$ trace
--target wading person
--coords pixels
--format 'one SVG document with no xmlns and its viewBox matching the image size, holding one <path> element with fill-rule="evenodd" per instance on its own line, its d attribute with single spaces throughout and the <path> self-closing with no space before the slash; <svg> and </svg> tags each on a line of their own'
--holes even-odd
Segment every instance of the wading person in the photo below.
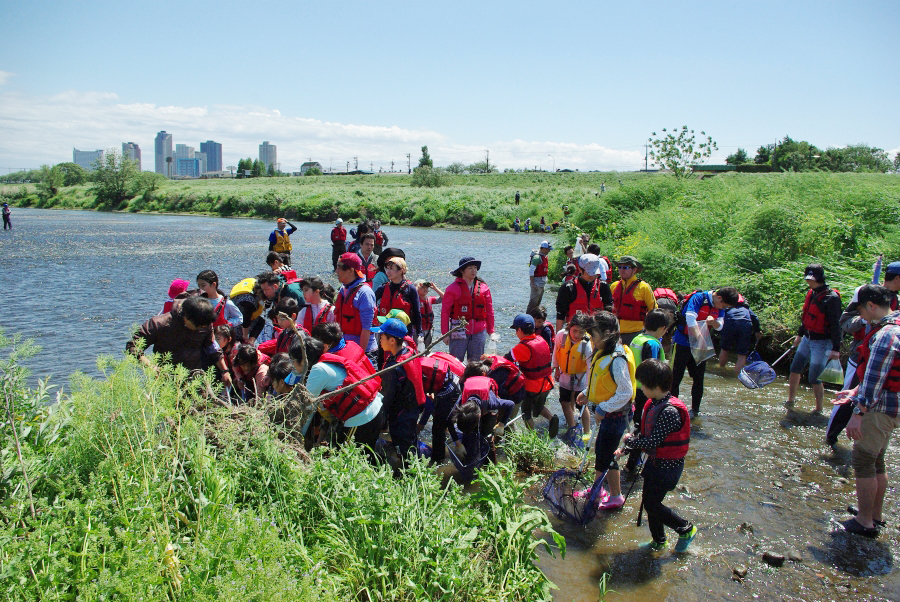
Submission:
<svg viewBox="0 0 900 602">
<path fill-rule="evenodd" d="M 586 388 L 588 363 L 593 351 L 587 333 L 587 327 L 590 323 L 590 317 L 584 314 L 578 313 L 568 322 L 567 328 L 557 333 L 552 364 L 555 378 L 559 384 L 559 400 L 568 428 L 573 430 L 580 418 L 583 427 L 582 432 L 586 442 L 590 440 L 590 417 L 587 407 L 583 405 L 576 408 L 576 400 L 581 392 Z"/>
<path fill-rule="evenodd" d="M 375 245 L 374 252 L 376 255 L 380 255 L 385 247 L 389 242 L 388 236 L 381 230 L 381 224 L 380 220 L 376 220 L 373 225 L 373 232 Z"/>
<path fill-rule="evenodd" d="M 375 241 L 375 237 L 371 232 L 360 236 L 360 249 L 356 254 L 359 258 L 362 265 L 362 270 L 365 276 L 366 282 L 371 286 L 376 274 L 378 270 L 378 264 L 377 266 L 378 256 L 374 253 Z"/>
<path fill-rule="evenodd" d="M 871 330 L 861 344 L 859 360 L 860 384 L 856 389 L 841 392 L 837 398 L 848 397 L 853 406 L 853 415 L 847 426 L 848 436 L 853 440 L 852 463 L 855 472 L 858 507 L 858 515 L 842 523 L 846 531 L 870 537 L 878 536 L 877 526 L 884 526 L 883 506 L 887 485 L 885 454 L 893 432 L 900 422 L 900 312 L 891 310 L 891 293 L 884 287 L 869 283 L 858 292 L 858 309 L 860 316 L 871 325 Z"/>
<path fill-rule="evenodd" d="M 294 225 L 287 221 L 286 218 L 278 218 L 276 225 L 276 229 L 269 235 L 269 246 L 268 250 L 277 252 L 283 255 L 285 263 L 291 265 L 291 253 L 292 247 L 289 236 L 294 233 L 297 229 Z"/>
<path fill-rule="evenodd" d="M 578 311 L 589 316 L 595 312 L 612 306 L 612 297 L 609 285 L 600 279 L 602 271 L 601 260 L 596 254 L 583 254 L 577 258 L 577 278 L 560 286 L 556 302 L 556 331 L 562 330 L 564 322 L 571 320 Z"/>
<path fill-rule="evenodd" d="M 644 267 L 634 257 L 625 255 L 616 262 L 620 279 L 611 285 L 612 305 L 612 311 L 619 319 L 622 341 L 624 345 L 629 345 L 634 337 L 642 331 L 645 317 L 649 311 L 656 308 L 656 299 L 650 286 L 638 276 Z"/>
<path fill-rule="evenodd" d="M 548 434 L 551 440 L 555 438 L 558 432 L 559 417 L 551 412 L 546 406 L 547 397 L 554 386 L 551 364 L 552 356 L 549 346 L 544 339 L 536 334 L 534 320 L 529 314 L 517 314 L 510 328 L 514 329 L 519 343 L 512 348 L 507 358 L 517 363 L 525 380 L 525 398 L 521 407 L 524 421 L 528 428 L 534 429 L 533 416 L 540 415 L 550 420 Z"/>
<path fill-rule="evenodd" d="M 762 335 L 758 318 L 741 296 L 737 304 L 724 312 L 723 326 L 720 335 L 721 346 L 719 357 L 719 366 L 724 368 L 727 364 L 730 352 L 736 354 L 735 372 L 740 373 L 746 363 L 747 357 L 750 353 L 755 343 Z"/>
<path fill-rule="evenodd" d="M 487 284 L 477 275 L 482 263 L 472 257 L 463 257 L 459 262 L 459 267 L 449 273 L 457 279 L 445 289 L 441 319 L 441 334 L 444 335 L 458 324 L 461 318 L 465 318 L 466 326 L 464 330 L 459 330 L 450 335 L 449 352 L 461 361 L 479 360 L 484 352 L 485 344 L 489 336 L 494 335 L 494 313 L 491 293 Z"/>
<path fill-rule="evenodd" d="M 340 257 L 337 265 L 336 276 L 342 285 L 335 299 L 335 317 L 345 339 L 356 343 L 363 349 L 374 365 L 376 366 L 378 343 L 371 326 L 375 317 L 376 302 L 374 293 L 366 281 L 361 260 L 357 254 L 348 252 Z"/>
<path fill-rule="evenodd" d="M 602 311 L 594 314 L 589 330 L 593 349 L 589 370 L 587 390 L 577 396 L 576 403 L 580 406 L 589 402 L 596 404 L 595 415 L 597 422 L 597 434 L 595 446 L 595 480 L 606 476 L 607 490 L 601 490 L 599 509 L 610 510 L 620 508 L 624 503 L 624 498 L 621 494 L 621 482 L 620 471 L 614 455 L 628 426 L 630 411 L 636 388 L 634 358 L 629 347 L 621 345 L 618 320 L 611 312 Z"/>
<path fill-rule="evenodd" d="M 415 341 L 422 329 L 422 322 L 420 310 L 420 301 L 417 290 L 413 283 L 406 278 L 407 266 L 405 259 L 398 257 L 393 257 L 385 262 L 384 268 L 388 278 L 387 282 L 375 290 L 376 306 L 376 316 L 387 316 L 392 309 L 400 309 L 410 318 L 409 335 Z"/>
<path fill-rule="evenodd" d="M 690 420 L 686 406 L 669 392 L 672 381 L 672 371 L 664 361 L 654 359 L 641 362 L 636 371 L 636 377 L 645 396 L 650 402 L 644 407 L 640 432 L 626 436 L 623 447 L 615 452 L 616 457 L 635 451 L 648 453 L 648 461 L 643 473 L 644 477 L 642 506 L 647 511 L 648 525 L 653 540 L 644 546 L 653 551 L 663 550 L 666 545 L 665 527 L 672 529 L 679 535 L 674 551 L 685 552 L 697 534 L 697 528 L 662 503 L 667 493 L 675 489 L 684 469 L 684 458 L 688 452 L 690 437 Z"/>
<path fill-rule="evenodd" d="M 815 397 L 815 413 L 822 413 L 824 400 L 824 386 L 819 379 L 829 359 L 839 359 L 842 340 L 840 321 L 842 310 L 840 295 L 826 284 L 823 265 L 811 264 L 805 269 L 804 278 L 809 288 L 804 303 L 801 315 L 801 323 L 794 341 L 795 353 L 790 369 L 788 399 L 784 404 L 790 411 L 793 407 L 803 370 L 809 365 L 808 380 L 812 386 Z"/>
<path fill-rule="evenodd" d="M 672 340 L 674 344 L 673 378 L 672 395 L 678 397 L 680 385 L 686 369 L 692 379 L 691 396 L 691 418 L 699 416 L 704 389 L 706 361 L 696 362 L 691 347 L 691 337 L 700 338 L 700 323 L 704 321 L 709 329 L 721 330 L 723 322 L 721 317 L 724 310 L 734 306 L 738 301 L 738 291 L 733 287 L 724 287 L 714 291 L 697 291 L 687 296 L 678 315 L 678 324 Z"/>
<path fill-rule="evenodd" d="M 541 243 L 538 251 L 532 251 L 529 262 L 530 297 L 526 309 L 526 313 L 539 306 L 543 297 L 544 291 L 549 270 L 548 255 L 552 248 L 549 242 L 545 240 Z"/>
<path fill-rule="evenodd" d="M 428 413 L 433 413 L 432 446 L 432 453 L 431 458 L 434 463 L 442 463 L 446 456 L 446 435 L 450 414 L 460 397 L 461 392 L 459 379 L 465 367 L 455 358 L 446 354 L 433 354 L 420 359 L 424 392 L 431 398 L 426 403 L 426 407 L 423 411 L 418 423 L 421 428 L 427 423 Z M 450 431 L 455 442 L 457 438 L 455 431 Z"/>
<path fill-rule="evenodd" d="M 330 237 L 332 245 L 332 257 L 333 269 L 336 268 L 337 262 L 340 256 L 347 251 L 346 244 L 347 236 L 347 232 L 343 225 L 343 220 L 338 217 L 331 231 Z"/>
<path fill-rule="evenodd" d="M 11 211 L 9 207 L 8 203 L 3 203 L 2 208 L 2 215 L 4 230 L 12 230 L 11 219 Z"/>
</svg>

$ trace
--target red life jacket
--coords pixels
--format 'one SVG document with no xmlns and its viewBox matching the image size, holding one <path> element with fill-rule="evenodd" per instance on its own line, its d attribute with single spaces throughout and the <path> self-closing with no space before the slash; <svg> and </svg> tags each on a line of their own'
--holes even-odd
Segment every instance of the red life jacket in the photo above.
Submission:
<svg viewBox="0 0 900 602">
<path fill-rule="evenodd" d="M 451 372 L 461 378 L 465 370 L 465 364 L 454 356 L 446 352 L 433 352 L 427 357 L 437 357 L 447 362 Z"/>
<path fill-rule="evenodd" d="M 587 315 L 591 315 L 598 310 L 602 310 L 604 306 L 600 293 L 601 280 L 598 278 L 594 280 L 589 296 L 585 291 L 579 278 L 575 281 L 574 286 L 576 293 L 576 298 L 570 305 L 568 311 L 566 320 L 569 321 L 579 311 Z"/>
<path fill-rule="evenodd" d="M 432 330 L 434 319 L 433 301 L 426 294 L 424 297 L 420 297 L 420 311 L 422 322 L 422 330 L 424 334 Z"/>
<path fill-rule="evenodd" d="M 519 362 L 518 365 L 525 379 L 535 381 L 543 379 L 550 376 L 552 372 L 551 365 L 552 355 L 546 342 L 539 336 L 535 335 L 531 338 L 522 339 L 519 344 L 523 345 L 529 349 L 530 353 L 529 359 L 525 362 Z"/>
<path fill-rule="evenodd" d="M 432 355 L 427 357 L 422 358 L 420 362 L 422 373 L 424 391 L 427 393 L 437 393 L 443 388 L 449 374 L 453 374 L 454 372 L 449 363 L 442 358 Z"/>
<path fill-rule="evenodd" d="M 555 347 L 555 330 L 553 326 L 549 321 L 545 321 L 545 322 L 541 329 L 538 333 L 540 337 L 544 339 L 547 343 L 552 355 Z"/>
<path fill-rule="evenodd" d="M 606 279 L 607 283 L 612 281 L 612 263 L 608 257 L 604 256 L 600 256 L 606 263 L 607 267 L 606 272 Z"/>
<path fill-rule="evenodd" d="M 323 401 L 323 406 L 339 420 L 343 422 L 365 410 L 378 394 L 381 384 L 380 378 L 376 377 L 342 393 L 327 397 Z M 352 361 L 341 355 L 325 352 L 321 357 L 319 361 L 343 366 L 347 375 L 339 388 L 355 383 L 374 373 L 374 369 L 368 360 L 360 362 Z"/>
<path fill-rule="evenodd" d="M 671 300 L 677 304 L 678 300 L 677 295 L 672 289 L 666 288 L 657 288 L 653 290 L 654 297 L 658 300 L 664 298 Z"/>
<path fill-rule="evenodd" d="M 496 381 L 496 376 L 499 371 L 505 369 L 507 374 L 503 386 L 508 395 L 512 396 L 520 392 L 524 387 L 525 383 L 525 379 L 518 366 L 514 363 L 501 356 L 491 356 L 493 361 L 487 376 Z"/>
<path fill-rule="evenodd" d="M 885 326 L 891 325 L 900 327 L 900 317 L 895 316 L 892 320 L 874 327 L 866 334 L 862 342 L 858 347 L 859 355 L 857 370 L 857 376 L 860 382 L 862 382 L 871 353 L 870 347 L 873 336 Z M 884 389 L 896 393 L 900 392 L 900 355 L 895 355 L 890 366 L 884 385 Z"/>
<path fill-rule="evenodd" d="M 461 398 L 462 403 L 466 402 L 470 396 L 476 396 L 484 402 L 488 401 L 490 391 L 497 395 L 498 391 L 496 382 L 488 377 L 484 376 L 473 376 L 466 379 L 464 383 Z"/>
<path fill-rule="evenodd" d="M 683 459 L 688 452 L 691 428 L 690 419 L 686 406 L 678 398 L 669 396 L 665 402 L 654 406 L 650 403 L 645 404 L 641 424 L 641 436 L 649 437 L 659 413 L 668 405 L 675 407 L 678 411 L 683 423 L 679 430 L 669 434 L 653 452 L 648 450 L 648 454 L 651 458 L 666 459 Z"/>
<path fill-rule="evenodd" d="M 649 310 L 643 299 L 638 299 L 634 296 L 634 292 L 642 281 L 640 278 L 635 278 L 634 282 L 626 288 L 623 280 L 619 280 L 619 285 L 613 291 L 613 311 L 620 320 L 643 321 L 646 315 Z"/>
<path fill-rule="evenodd" d="M 384 236 L 382 232 L 383 231 L 377 230 L 373 232 L 375 241 L 375 245 L 379 247 L 383 246 L 384 242 Z"/>
<path fill-rule="evenodd" d="M 331 234 L 331 239 L 332 243 L 342 243 L 346 241 L 347 233 L 346 229 L 342 226 L 337 226 L 332 229 Z"/>
<path fill-rule="evenodd" d="M 413 385 L 415 393 L 416 402 L 419 407 L 423 406 L 426 402 L 421 363 L 421 359 L 416 359 L 407 363 L 402 366 L 406 376 Z M 396 358 L 397 364 L 417 353 L 415 347 L 406 346 Z"/>
<path fill-rule="evenodd" d="M 549 267 L 548 256 L 533 252 L 531 256 L 532 261 L 535 255 L 539 255 L 541 258 L 541 264 L 535 268 L 534 276 L 535 278 L 544 277 L 548 276 Z"/>
<path fill-rule="evenodd" d="M 307 332 L 311 332 L 311 331 L 315 325 L 326 323 L 328 315 L 333 306 L 330 304 L 326 303 L 317 316 L 313 317 L 312 306 L 308 304 L 305 309 L 303 321 L 303 327 Z"/>
<path fill-rule="evenodd" d="M 398 289 L 395 294 L 391 294 L 391 283 L 389 281 L 383 285 L 383 291 L 378 303 L 373 321 L 373 326 L 378 324 L 377 316 L 385 316 L 393 309 L 399 309 L 405 312 L 409 317 L 412 304 L 408 301 L 407 296 L 411 294 L 411 289 L 415 291 L 414 286 L 409 280 L 405 280 Z"/>
<path fill-rule="evenodd" d="M 814 333 L 820 335 L 826 335 L 826 310 L 824 301 L 831 289 L 826 287 L 821 292 L 816 293 L 812 290 L 808 290 L 804 303 L 802 315 L 802 324 L 807 333 Z"/>
<path fill-rule="evenodd" d="M 361 281 L 357 286 L 346 295 L 349 299 L 345 300 L 345 295 L 339 291 L 335 305 L 335 317 L 343 333 L 358 336 L 362 333 L 362 324 L 359 312 L 357 308 L 353 307 L 353 303 L 360 289 L 365 283 Z"/>
<path fill-rule="evenodd" d="M 458 319 L 463 316 L 470 323 L 476 320 L 487 320 L 485 288 L 488 288 L 480 278 L 476 278 L 471 296 L 469 294 L 468 286 L 463 279 L 459 278 L 455 283 L 461 290 L 461 294 L 455 298 L 449 309 L 449 315 L 451 319 Z"/>
<path fill-rule="evenodd" d="M 378 271 L 377 261 L 373 260 L 367 264 L 365 258 L 362 257 L 361 253 L 358 252 L 357 254 L 362 264 L 366 280 L 366 283 L 371 284 L 374 278 Z M 374 258 L 374 253 L 369 256 Z"/>
<path fill-rule="evenodd" d="M 285 280 L 285 284 L 290 284 L 295 283 L 302 282 L 302 278 L 298 276 L 295 270 L 285 270 L 279 273 Z"/>
<path fill-rule="evenodd" d="M 366 362 L 371 366 L 371 362 L 362 347 L 354 341 L 345 341 L 345 345 L 339 351 L 329 351 L 329 353 L 343 357 L 353 362 L 359 363 Z"/>
<path fill-rule="evenodd" d="M 216 304 L 215 309 L 215 319 L 212 325 L 213 329 L 219 326 L 229 324 L 224 315 L 225 306 L 227 301 L 227 297 L 223 295 L 223 298 Z"/>
<path fill-rule="evenodd" d="M 280 333 L 276 339 L 276 345 L 274 351 L 276 353 L 288 353 L 293 342 L 295 340 L 296 334 L 292 329 L 286 328 Z"/>
<path fill-rule="evenodd" d="M 689 300 L 696 294 L 703 294 L 703 299 L 702 304 L 697 313 L 697 323 L 704 321 L 707 317 L 711 316 L 715 318 L 719 317 L 719 310 L 712 305 L 705 291 L 695 290 L 684 298 L 681 309 L 678 315 L 678 320 L 680 332 L 688 337 L 686 318 L 686 312 Z"/>
</svg>

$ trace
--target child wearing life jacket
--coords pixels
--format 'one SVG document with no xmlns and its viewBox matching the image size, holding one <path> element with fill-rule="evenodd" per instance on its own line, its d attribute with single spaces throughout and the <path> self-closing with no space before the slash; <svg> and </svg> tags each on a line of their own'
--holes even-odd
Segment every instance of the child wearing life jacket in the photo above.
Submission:
<svg viewBox="0 0 900 602">
<path fill-rule="evenodd" d="M 402 464 L 410 453 L 417 449 L 417 436 L 416 421 L 426 400 L 422 379 L 421 359 L 415 359 L 403 365 L 388 371 L 382 376 L 382 386 L 381 391 L 384 399 L 386 418 L 390 435 Z M 405 343 L 407 328 L 400 319 L 392 318 L 387 320 L 377 328 L 373 327 L 373 332 L 377 332 L 379 344 L 384 353 L 383 369 L 387 369 L 416 354 L 416 350 Z"/>
<path fill-rule="evenodd" d="M 298 305 L 295 299 L 287 297 L 281 300 L 278 304 L 274 311 L 275 315 L 273 319 L 281 330 L 276 339 L 274 349 L 274 353 L 288 353 L 292 344 L 298 336 L 298 328 L 296 323 L 298 314 Z"/>
<path fill-rule="evenodd" d="M 436 464 L 444 462 L 446 443 L 445 438 L 449 421 L 449 416 L 461 393 L 460 380 L 466 367 L 456 358 L 448 353 L 436 352 L 421 359 L 423 386 L 427 399 L 418 423 L 418 432 L 422 431 L 429 418 L 433 414 L 432 446 L 431 461 Z M 451 438 L 455 443 L 458 439 L 457 432 L 451 428 Z"/>
<path fill-rule="evenodd" d="M 498 397 L 494 381 L 486 376 L 468 376 L 463 383 L 463 391 L 459 401 L 451 413 L 449 420 L 462 434 L 462 446 L 465 457 L 470 464 L 484 456 L 496 463 L 493 441 L 494 435 L 501 436 L 506 424 L 511 420 L 515 403 L 511 401 Z"/>
<path fill-rule="evenodd" d="M 622 345 L 619 335 L 619 321 L 611 312 L 601 311 L 594 314 L 589 330 L 593 348 L 586 391 L 578 395 L 576 401 L 580 406 L 589 403 L 596 404 L 595 415 L 598 424 L 595 451 L 595 480 L 606 476 L 608 490 L 602 490 L 599 509 L 610 510 L 619 508 L 625 503 L 621 492 L 620 470 L 614 455 L 627 428 L 636 386 L 635 379 L 635 362 L 630 347 Z"/>
<path fill-rule="evenodd" d="M 420 279 L 415 282 L 419 297 L 422 326 L 423 341 L 426 347 L 431 345 L 432 339 L 432 330 L 434 322 L 434 311 L 433 306 L 441 304 L 444 296 L 444 292 L 432 282 Z M 438 296 L 429 296 L 429 290 L 434 290 Z"/>
<path fill-rule="evenodd" d="M 659 308 L 649 311 L 645 318 L 643 331 L 633 339 L 630 345 L 635 361 L 638 364 L 649 359 L 656 359 L 665 362 L 666 358 L 665 351 L 662 345 L 662 338 L 668 330 L 671 323 L 669 313 Z M 647 401 L 647 397 L 640 388 L 640 381 L 637 389 L 634 405 L 634 433 L 640 432 L 640 422 L 644 406 Z M 641 452 L 635 451 L 629 455 L 625 470 L 631 472 L 636 468 Z"/>
<path fill-rule="evenodd" d="M 578 406 L 576 413 L 576 398 L 587 387 L 587 378 L 588 362 L 592 352 L 591 342 L 586 335 L 591 318 L 585 314 L 577 313 L 569 322 L 567 328 L 557 333 L 552 363 L 555 378 L 559 384 L 559 399 L 568 429 L 575 427 L 580 416 L 582 424 L 582 436 L 585 441 L 590 441 L 590 417 L 587 406 Z"/>
<path fill-rule="evenodd" d="M 168 298 L 165 302 L 163 308 L 158 315 L 163 315 L 171 311 L 174 303 L 174 299 L 187 290 L 190 283 L 184 279 L 174 279 L 170 285 L 168 291 Z"/>
<path fill-rule="evenodd" d="M 535 325 L 535 331 L 549 346 L 551 353 L 554 351 L 555 343 L 555 331 L 552 325 L 546 322 L 547 312 L 545 306 L 540 306 L 525 312 L 533 318 Z"/>
<path fill-rule="evenodd" d="M 254 346 L 243 344 L 235 348 L 232 360 L 232 364 L 237 380 L 238 389 L 246 401 L 252 402 L 265 397 L 270 385 L 268 373 L 270 357 L 258 351 Z"/>
<path fill-rule="evenodd" d="M 223 292 L 218 289 L 219 283 L 219 278 L 215 271 L 211 270 L 204 270 L 198 274 L 196 279 L 197 285 L 203 296 L 210 300 L 215 312 L 216 318 L 213 326 L 219 326 L 227 323 L 240 328 L 242 321 L 242 315 L 240 310 Z"/>
<path fill-rule="evenodd" d="M 300 310 L 297 321 L 308 333 L 318 324 L 335 321 L 333 301 L 335 292 L 331 285 L 326 285 L 320 277 L 311 277 L 303 279 L 302 288 L 303 294 L 306 305 Z"/>
<path fill-rule="evenodd" d="M 667 493 L 675 488 L 681 476 L 690 438 L 690 418 L 686 406 L 670 393 L 672 370 L 665 362 L 654 359 L 641 362 L 636 371 L 636 376 L 645 395 L 651 401 L 645 407 L 639 432 L 626 437 L 622 448 L 616 450 L 615 455 L 619 457 L 633 450 L 646 452 L 649 456 L 643 472 L 643 508 L 647 510 L 648 524 L 653 540 L 644 546 L 653 552 L 663 550 L 666 545 L 665 527 L 672 529 L 678 534 L 675 552 L 685 552 L 697 535 L 697 528 L 662 503 Z"/>
<path fill-rule="evenodd" d="M 563 283 L 573 282 L 577 278 L 576 271 L 576 261 L 574 252 L 574 248 L 571 244 L 564 247 L 564 253 L 567 259 L 564 267 L 563 278 Z"/>
<path fill-rule="evenodd" d="M 529 314 L 518 314 L 514 320 L 512 326 L 520 342 L 512 348 L 506 358 L 517 363 L 525 379 L 525 399 L 521 407 L 524 421 L 528 428 L 534 429 L 533 416 L 539 414 L 549 420 L 548 434 L 551 440 L 557 437 L 559 418 L 545 406 L 549 392 L 555 387 L 551 368 L 552 356 L 549 346 L 544 339 L 536 334 L 534 320 Z"/>
</svg>

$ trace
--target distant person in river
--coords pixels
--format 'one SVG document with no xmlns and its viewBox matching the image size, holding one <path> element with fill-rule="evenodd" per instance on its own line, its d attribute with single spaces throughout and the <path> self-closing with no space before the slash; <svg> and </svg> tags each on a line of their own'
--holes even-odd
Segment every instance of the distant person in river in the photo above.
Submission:
<svg viewBox="0 0 900 602">
<path fill-rule="evenodd" d="M 602 270 L 601 260 L 597 255 L 585 253 L 579 256 L 577 260 L 577 278 L 560 286 L 556 303 L 556 331 L 562 330 L 564 323 L 572 319 L 577 312 L 590 316 L 596 311 L 612 307 L 612 296 L 609 285 L 602 281 L 600 277 Z"/>
<path fill-rule="evenodd" d="M 674 550 L 679 553 L 685 552 L 697 535 L 697 528 L 662 503 L 667 493 L 674 490 L 681 477 L 690 439 L 690 419 L 686 406 L 669 392 L 673 376 L 670 367 L 663 360 L 651 359 L 643 362 L 637 367 L 635 376 L 648 402 L 644 409 L 639 432 L 625 436 L 624 445 L 614 453 L 617 458 L 634 451 L 644 451 L 649 456 L 643 472 L 644 479 L 642 507 L 647 511 L 648 524 L 653 539 L 643 547 L 651 551 L 663 551 L 666 546 L 665 526 L 673 530 L 679 535 Z"/>
<path fill-rule="evenodd" d="M 3 203 L 2 208 L 2 214 L 4 230 L 12 230 L 11 219 L 11 211 L 8 203 Z"/>
<path fill-rule="evenodd" d="M 793 344 L 796 350 L 790 369 L 788 399 L 784 404 L 790 411 L 793 407 L 802 372 L 809 365 L 808 380 L 812 386 L 815 397 L 815 413 L 823 412 L 824 396 L 824 386 L 819 379 L 829 359 L 839 359 L 842 340 L 840 321 L 842 310 L 841 298 L 838 292 L 826 285 L 824 267 L 819 264 L 809 264 L 806 269 L 803 276 L 809 288 L 801 314 L 801 323 Z"/>
<path fill-rule="evenodd" d="M 463 257 L 459 262 L 459 266 L 449 273 L 456 278 L 445 291 L 441 316 L 441 335 L 446 334 L 458 324 L 461 318 L 466 318 L 466 327 L 451 334 L 448 344 L 450 353 L 462 361 L 472 361 L 481 359 L 488 337 L 494 334 L 494 312 L 491 292 L 486 282 L 477 276 L 483 262 L 471 257 Z"/>
<path fill-rule="evenodd" d="M 621 338 L 624 345 L 629 345 L 634 337 L 642 331 L 644 324 L 644 319 L 649 311 L 656 308 L 656 301 L 652 287 L 641 279 L 639 275 L 643 269 L 643 265 L 632 256 L 624 255 L 618 259 L 616 263 L 619 279 L 611 285 L 612 302 L 612 311 L 619 319 Z"/>
<path fill-rule="evenodd" d="M 287 264 L 291 265 L 291 253 L 292 247 L 289 236 L 294 233 L 297 229 L 294 225 L 287 221 L 286 218 L 279 218 L 276 223 L 277 227 L 269 236 L 269 251 L 275 251 L 283 255 Z"/>
<path fill-rule="evenodd" d="M 519 233 L 521 229 L 521 222 L 519 217 L 516 217 L 514 221 L 513 227 L 515 232 Z"/>
<path fill-rule="evenodd" d="M 529 269 L 530 297 L 526 309 L 526 313 L 541 304 L 549 270 L 548 254 L 553 248 L 549 241 L 544 240 L 540 245 L 539 251 L 532 251 L 529 260 Z"/>
<path fill-rule="evenodd" d="M 672 340 L 675 346 L 673 365 L 673 375 L 672 394 L 678 398 L 679 388 L 686 369 L 692 379 L 691 398 L 691 419 L 699 415 L 704 388 L 706 361 L 696 362 L 692 350 L 691 339 L 700 340 L 700 323 L 705 323 L 710 330 L 721 330 L 723 323 L 723 315 L 725 310 L 737 304 L 740 295 L 734 287 L 724 287 L 714 291 L 696 291 L 687 296 L 677 317 L 677 328 Z"/>
<path fill-rule="evenodd" d="M 379 256 L 389 241 L 388 236 L 381 229 L 381 224 L 380 220 L 376 220 L 374 223 L 372 232 L 375 240 L 375 244 L 374 253 Z"/>
<path fill-rule="evenodd" d="M 343 221 L 340 217 L 336 220 L 330 236 L 332 245 L 332 258 L 333 268 L 335 268 L 338 260 L 341 255 L 346 252 L 347 248 L 346 249 L 347 232 L 343 225 Z"/>
</svg>

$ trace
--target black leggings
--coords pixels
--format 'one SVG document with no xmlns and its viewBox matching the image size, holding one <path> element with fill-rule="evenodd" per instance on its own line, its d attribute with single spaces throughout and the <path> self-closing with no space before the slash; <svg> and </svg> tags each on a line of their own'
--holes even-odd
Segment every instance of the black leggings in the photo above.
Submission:
<svg viewBox="0 0 900 602">
<path fill-rule="evenodd" d="M 672 396 L 680 398 L 679 389 L 686 369 L 692 379 L 691 396 L 691 407 L 693 411 L 698 412 L 701 404 L 703 393 L 706 362 L 696 363 L 692 354 L 690 346 L 678 344 L 676 343 L 673 370 L 673 381 L 671 391 Z"/>
<path fill-rule="evenodd" d="M 676 468 L 659 468 L 654 461 L 649 460 L 644 470 L 643 505 L 647 513 L 649 528 L 654 541 L 661 543 L 666 542 L 666 537 L 664 527 L 668 527 L 681 534 L 687 532 L 692 524 L 681 518 L 671 509 L 661 503 L 668 492 L 675 488 L 683 470 L 683 465 Z"/>
</svg>

